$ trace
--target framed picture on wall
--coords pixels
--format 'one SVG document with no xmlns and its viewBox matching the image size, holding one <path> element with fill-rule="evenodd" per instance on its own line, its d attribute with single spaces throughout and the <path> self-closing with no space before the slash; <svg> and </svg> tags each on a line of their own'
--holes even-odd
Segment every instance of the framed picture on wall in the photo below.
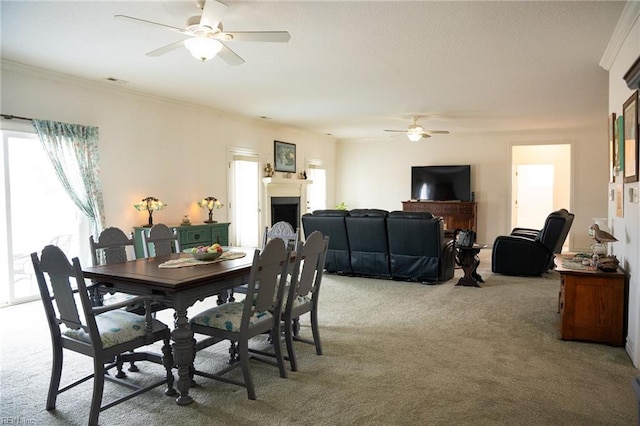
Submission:
<svg viewBox="0 0 640 426">
<path fill-rule="evenodd" d="M 625 159 L 624 148 L 625 139 L 624 138 L 624 116 L 618 116 L 616 120 L 617 121 L 616 132 L 616 136 L 617 142 L 616 169 L 617 179 L 621 182 L 623 182 L 624 160 Z"/>
<path fill-rule="evenodd" d="M 636 90 L 623 105 L 624 129 L 624 173 L 623 175 L 625 183 L 634 182 L 638 181 L 638 97 L 638 91 Z"/>
<path fill-rule="evenodd" d="M 616 159 L 617 155 L 617 151 L 616 128 L 616 114 L 612 112 L 609 116 L 609 124 L 608 128 L 609 132 L 609 182 L 611 183 L 615 182 L 617 171 L 616 167 L 617 165 Z"/>
<path fill-rule="evenodd" d="M 274 141 L 274 155 L 275 171 L 280 172 L 286 172 L 295 173 L 296 169 L 296 145 L 290 143 L 278 141 Z"/>
</svg>

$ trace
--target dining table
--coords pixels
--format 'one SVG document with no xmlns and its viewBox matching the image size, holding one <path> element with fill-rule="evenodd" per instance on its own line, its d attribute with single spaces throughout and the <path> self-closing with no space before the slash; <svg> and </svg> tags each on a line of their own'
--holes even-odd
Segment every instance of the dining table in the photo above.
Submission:
<svg viewBox="0 0 640 426">
<path fill-rule="evenodd" d="M 84 276 L 103 287 L 107 291 L 120 292 L 135 295 L 150 295 L 156 300 L 174 309 L 174 327 L 171 333 L 174 362 L 178 373 L 177 387 L 179 394 L 175 401 L 179 405 L 187 405 L 193 402 L 193 398 L 188 394 L 191 384 L 190 369 L 195 359 L 194 334 L 189 325 L 188 310 L 195 302 L 213 296 L 218 296 L 218 303 L 224 303 L 229 290 L 248 282 L 256 248 L 231 247 L 220 258 L 210 262 L 195 260 L 188 252 L 140 259 L 119 263 L 83 267 Z"/>
</svg>

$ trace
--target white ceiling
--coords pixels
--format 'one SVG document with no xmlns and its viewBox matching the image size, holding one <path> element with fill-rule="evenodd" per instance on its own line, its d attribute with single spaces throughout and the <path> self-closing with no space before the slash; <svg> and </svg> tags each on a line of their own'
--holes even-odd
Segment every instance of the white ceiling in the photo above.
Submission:
<svg viewBox="0 0 640 426">
<path fill-rule="evenodd" d="M 111 84 L 118 87 L 191 102 L 252 117 L 268 117 L 272 122 L 342 138 L 372 138 L 389 136 L 382 129 L 406 129 L 413 114 L 425 116 L 420 121 L 426 128 L 456 132 L 567 129 L 580 127 L 593 118 L 576 112 L 576 105 L 592 102 L 594 91 L 606 90 L 606 72 L 598 65 L 624 7 L 624 2 L 596 1 L 530 2 L 438 1 L 227 1 L 229 8 L 222 20 L 226 31 L 288 31 L 292 37 L 288 43 L 231 42 L 227 44 L 247 62 L 235 68 L 216 58 L 200 64 L 183 47 L 156 58 L 144 56 L 147 52 L 180 39 L 181 35 L 153 27 L 114 19 L 114 14 L 124 14 L 183 28 L 188 17 L 199 13 L 194 0 L 170 1 L 1 1 L 1 51 L 3 59 L 97 81 L 113 78 L 125 81 Z"/>
</svg>

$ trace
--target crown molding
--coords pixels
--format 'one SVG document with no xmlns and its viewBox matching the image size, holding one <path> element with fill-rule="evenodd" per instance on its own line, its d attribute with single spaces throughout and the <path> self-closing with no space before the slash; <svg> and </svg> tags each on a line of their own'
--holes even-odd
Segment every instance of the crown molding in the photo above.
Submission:
<svg viewBox="0 0 640 426">
<path fill-rule="evenodd" d="M 599 64 L 605 70 L 609 71 L 615 60 L 619 52 L 621 47 L 633 26 L 640 16 L 640 1 L 628 1 L 625 6 L 607 46 Z"/>
</svg>

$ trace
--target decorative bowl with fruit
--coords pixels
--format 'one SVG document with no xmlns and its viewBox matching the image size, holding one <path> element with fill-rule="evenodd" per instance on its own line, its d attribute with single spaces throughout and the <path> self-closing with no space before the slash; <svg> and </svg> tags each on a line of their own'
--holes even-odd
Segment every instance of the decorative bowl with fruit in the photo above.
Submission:
<svg viewBox="0 0 640 426">
<path fill-rule="evenodd" d="M 222 246 L 215 242 L 212 246 L 200 246 L 185 250 L 184 253 L 190 253 L 195 259 L 208 261 L 215 260 L 223 254 L 224 250 Z"/>
</svg>

